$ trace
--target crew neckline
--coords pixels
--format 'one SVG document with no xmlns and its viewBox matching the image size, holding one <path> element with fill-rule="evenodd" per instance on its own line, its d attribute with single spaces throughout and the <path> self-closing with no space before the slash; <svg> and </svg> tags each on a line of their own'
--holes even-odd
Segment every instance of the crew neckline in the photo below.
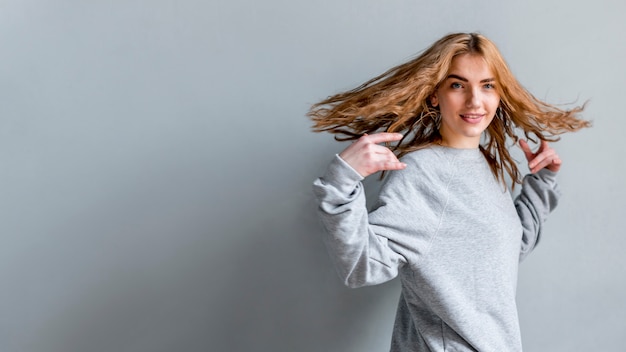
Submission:
<svg viewBox="0 0 626 352">
<path fill-rule="evenodd" d="M 459 157 L 466 159 L 474 159 L 478 158 L 483 157 L 483 155 L 479 147 L 473 148 L 457 148 L 436 144 L 431 146 L 433 149 L 449 155 L 453 155 L 458 158 Z"/>
</svg>

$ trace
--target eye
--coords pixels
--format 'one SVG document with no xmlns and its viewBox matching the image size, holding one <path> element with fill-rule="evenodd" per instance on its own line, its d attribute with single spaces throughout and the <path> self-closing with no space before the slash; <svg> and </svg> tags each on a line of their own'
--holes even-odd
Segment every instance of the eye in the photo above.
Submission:
<svg viewBox="0 0 626 352">
<path fill-rule="evenodd" d="M 451 84 L 451 88 L 455 89 L 459 89 L 463 87 L 462 86 L 460 83 L 456 82 L 455 82 Z"/>
<path fill-rule="evenodd" d="M 494 89 L 495 87 L 496 86 L 492 83 L 486 83 L 484 86 L 484 88 L 489 89 Z"/>
</svg>

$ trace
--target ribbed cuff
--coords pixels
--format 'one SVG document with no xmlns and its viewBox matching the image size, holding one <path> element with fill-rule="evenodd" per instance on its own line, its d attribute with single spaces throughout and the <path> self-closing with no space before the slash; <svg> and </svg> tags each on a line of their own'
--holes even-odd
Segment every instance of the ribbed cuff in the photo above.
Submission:
<svg viewBox="0 0 626 352">
<path fill-rule="evenodd" d="M 327 167 L 325 174 L 321 177 L 321 181 L 336 188 L 340 192 L 348 194 L 352 192 L 356 187 L 364 178 L 337 154 Z"/>
</svg>

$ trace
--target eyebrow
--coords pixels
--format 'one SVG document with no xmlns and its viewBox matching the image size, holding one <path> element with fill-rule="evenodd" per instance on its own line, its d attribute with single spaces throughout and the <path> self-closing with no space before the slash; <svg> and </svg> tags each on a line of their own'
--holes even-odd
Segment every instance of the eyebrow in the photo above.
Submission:
<svg viewBox="0 0 626 352">
<path fill-rule="evenodd" d="M 465 78 L 455 74 L 451 74 L 447 76 L 446 79 L 454 78 L 464 82 L 468 82 L 468 79 Z M 488 78 L 480 81 L 480 83 L 485 83 L 495 81 L 495 79 L 493 78 Z"/>
</svg>

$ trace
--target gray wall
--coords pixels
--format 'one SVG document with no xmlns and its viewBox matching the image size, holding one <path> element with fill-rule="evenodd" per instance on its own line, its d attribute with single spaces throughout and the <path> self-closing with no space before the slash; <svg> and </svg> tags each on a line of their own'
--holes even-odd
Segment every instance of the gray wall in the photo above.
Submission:
<svg viewBox="0 0 626 352">
<path fill-rule="evenodd" d="M 592 99 L 585 116 L 595 122 L 595 128 L 564 137 L 556 146 L 565 162 L 561 175 L 563 202 L 550 219 L 540 248 L 522 265 L 518 295 L 525 346 L 528 351 L 622 351 L 626 337 L 624 208 L 626 196 L 622 137 L 626 126 L 623 110 L 626 50 L 623 0 L 581 1 L 379 1 L 129 0 L 125 1 L 9 0 L 0 2 L 0 348 L 1 352 L 134 351 L 386 351 L 398 293 L 397 282 L 356 290 L 341 287 L 322 244 L 309 184 L 343 146 L 328 135 L 312 134 L 305 114 L 310 104 L 332 93 L 352 87 L 417 53 L 437 38 L 452 31 L 481 31 L 497 43 L 522 83 L 540 97 L 557 104 Z"/>
</svg>

